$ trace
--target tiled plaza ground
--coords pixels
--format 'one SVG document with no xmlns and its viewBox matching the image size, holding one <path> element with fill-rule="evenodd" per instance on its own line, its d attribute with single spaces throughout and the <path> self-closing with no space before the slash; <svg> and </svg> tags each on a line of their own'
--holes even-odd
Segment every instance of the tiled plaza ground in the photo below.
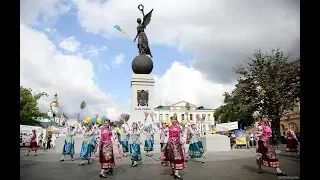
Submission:
<svg viewBox="0 0 320 180">
<path fill-rule="evenodd" d="M 275 175 L 275 170 L 271 168 L 264 168 L 262 174 L 257 173 L 257 167 L 255 163 L 255 148 L 249 149 L 240 149 L 227 152 L 218 152 L 206 153 L 207 161 L 203 164 L 199 161 L 192 160 L 187 163 L 185 169 L 181 171 L 180 175 L 186 180 L 240 180 L 275 180 L 279 178 Z M 26 149 L 21 149 L 20 154 L 20 179 L 29 180 L 35 179 L 40 180 L 59 180 L 63 179 L 74 180 L 88 179 L 89 180 L 100 179 L 98 175 L 99 171 L 99 165 L 97 160 L 90 164 L 80 167 L 76 165 L 80 162 L 78 158 L 74 161 L 69 161 L 69 157 L 66 157 L 66 161 L 62 163 L 58 162 L 60 158 L 59 154 L 53 152 L 53 150 L 47 151 L 40 151 L 36 157 L 31 151 L 30 156 L 26 156 Z M 143 157 L 143 161 L 139 166 L 134 168 L 130 167 L 130 162 L 128 158 L 116 162 L 116 167 L 113 174 L 108 177 L 109 180 L 127 180 L 131 179 L 138 180 L 166 180 L 175 179 L 169 175 L 171 169 L 167 167 L 162 167 L 158 158 L 158 154 L 156 154 L 152 157 Z M 286 179 L 298 179 L 300 176 L 300 161 L 299 157 L 293 156 L 287 156 L 280 153 L 278 157 L 282 165 L 282 170 L 290 176 Z M 79 157 L 77 153 L 74 157 Z"/>
</svg>

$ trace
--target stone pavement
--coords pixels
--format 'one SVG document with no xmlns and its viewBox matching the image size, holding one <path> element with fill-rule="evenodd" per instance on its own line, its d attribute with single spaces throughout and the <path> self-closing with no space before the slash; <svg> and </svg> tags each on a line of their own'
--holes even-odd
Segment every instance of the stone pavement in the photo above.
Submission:
<svg viewBox="0 0 320 180">
<path fill-rule="evenodd" d="M 191 160 L 186 163 L 186 168 L 179 173 L 186 180 L 203 180 L 201 179 L 212 180 L 216 179 L 219 180 L 274 180 L 278 179 L 273 168 L 263 168 L 263 173 L 261 174 L 257 173 L 257 167 L 255 163 L 255 148 L 250 149 L 239 149 L 228 152 L 214 152 L 205 154 L 207 158 L 204 164 L 199 161 L 201 160 Z M 99 171 L 98 157 L 93 163 L 80 167 L 76 165 L 80 162 L 79 158 L 75 158 L 75 161 L 70 161 L 66 155 L 66 161 L 62 163 L 58 162 L 60 158 L 59 154 L 53 152 L 53 150 L 38 152 L 38 156 L 34 156 L 32 151 L 29 156 L 26 156 L 27 150 L 25 149 L 20 149 L 20 179 L 29 180 L 33 179 L 42 180 L 59 180 L 64 179 L 73 180 L 90 179 L 88 180 L 100 179 L 98 175 Z M 162 167 L 158 158 L 160 154 L 156 154 L 152 157 L 146 157 L 143 152 L 143 161 L 139 166 L 134 168 L 130 167 L 130 161 L 127 157 L 120 161 L 116 161 L 116 167 L 113 174 L 108 176 L 108 180 L 127 180 L 131 179 L 138 180 L 146 180 L 175 179 L 169 175 L 170 171 L 171 171 L 169 167 Z M 290 176 L 286 179 L 298 179 L 300 176 L 300 159 L 297 157 L 286 156 L 281 153 L 278 157 L 282 166 L 282 170 Z M 77 153 L 74 157 L 80 157 Z"/>
</svg>

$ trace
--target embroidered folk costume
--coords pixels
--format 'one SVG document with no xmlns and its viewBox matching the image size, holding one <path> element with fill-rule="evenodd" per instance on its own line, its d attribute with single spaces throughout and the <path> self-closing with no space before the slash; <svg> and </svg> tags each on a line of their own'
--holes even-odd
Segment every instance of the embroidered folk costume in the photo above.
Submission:
<svg viewBox="0 0 320 180">
<path fill-rule="evenodd" d="M 134 122 L 132 125 L 132 128 L 129 128 L 127 122 L 124 127 L 125 127 L 126 132 L 130 135 L 129 140 L 129 148 L 130 158 L 132 162 L 132 167 L 136 167 L 137 165 L 137 161 L 141 161 L 142 160 L 141 156 L 140 143 L 140 136 L 143 131 L 145 122 L 147 118 L 148 114 L 149 113 L 145 113 L 145 117 L 146 116 L 143 124 L 139 127 L 138 128 L 138 124 Z"/>
<path fill-rule="evenodd" d="M 286 132 L 285 137 L 286 140 L 287 138 L 287 142 L 286 151 L 289 152 L 296 152 L 297 150 L 298 139 L 297 138 L 293 130 L 292 131 L 292 127 L 290 127 L 290 129 Z"/>
<path fill-rule="evenodd" d="M 127 157 L 127 153 L 129 152 L 129 142 L 128 144 L 129 138 L 129 134 L 127 133 L 125 129 L 124 129 L 122 133 L 120 130 L 120 140 L 122 148 L 123 156 L 126 157 Z"/>
<path fill-rule="evenodd" d="M 191 127 L 187 127 L 188 129 L 189 136 L 190 138 L 190 142 L 188 152 L 190 158 L 200 158 L 202 159 L 202 163 L 204 163 L 204 148 L 202 143 L 200 139 L 200 132 L 199 128 L 198 130 L 199 124 L 198 122 L 194 123 L 191 123 Z"/>
<path fill-rule="evenodd" d="M 65 161 L 64 160 L 65 155 L 70 155 L 72 160 L 73 161 L 74 161 L 73 156 L 75 152 L 74 149 L 74 142 L 73 138 L 76 134 L 77 130 L 72 126 L 68 127 L 67 137 L 66 137 L 64 145 L 62 151 L 62 159 L 59 161 L 61 162 Z"/>
<path fill-rule="evenodd" d="M 87 160 L 88 162 L 88 164 L 90 164 L 91 156 L 94 150 L 92 145 L 93 141 L 94 135 L 96 132 L 93 130 L 92 129 L 90 124 L 85 126 L 85 128 L 82 127 L 81 123 L 79 123 L 79 131 L 83 134 L 84 138 L 81 149 L 80 154 L 80 159 L 82 160 L 80 164 L 78 165 L 84 165 L 84 161 Z"/>
<path fill-rule="evenodd" d="M 164 165 L 170 165 L 173 171 L 171 175 L 174 175 L 175 178 L 182 179 L 178 174 L 178 170 L 180 170 L 184 168 L 184 162 L 183 143 L 184 145 L 183 138 L 183 132 L 176 119 L 176 117 L 175 116 L 172 120 L 172 125 L 168 126 L 167 136 L 165 142 L 166 142 L 166 146 L 164 148 L 165 161 L 170 163 Z"/>
<path fill-rule="evenodd" d="M 161 121 L 161 128 L 159 128 L 156 126 L 154 126 L 155 132 L 159 133 L 160 135 L 160 145 L 161 149 L 160 156 L 161 164 L 165 165 L 165 159 L 164 151 L 166 144 L 166 143 L 167 129 L 166 123 L 165 123 Z M 167 165 L 169 162 L 166 163 Z"/>
<path fill-rule="evenodd" d="M 154 133 L 156 132 L 155 127 L 156 129 L 156 125 L 153 120 L 153 117 L 151 116 L 153 122 L 153 126 L 151 125 L 147 127 L 147 128 L 143 130 L 143 132 L 146 136 L 145 142 L 144 145 L 144 151 L 146 151 L 146 156 L 152 157 L 151 156 L 153 155 L 150 153 L 148 153 L 154 150 L 153 145 L 154 145 L 154 141 L 153 136 L 154 138 Z"/>
<path fill-rule="evenodd" d="M 30 139 L 30 143 L 28 151 L 27 156 L 29 155 L 30 151 L 35 151 L 35 156 L 37 156 L 37 154 L 36 154 L 38 149 L 39 149 L 37 142 L 37 139 L 36 130 L 32 130 L 32 135 Z"/>
<path fill-rule="evenodd" d="M 277 158 L 276 153 L 274 147 L 272 143 L 272 131 L 269 124 L 268 116 L 264 115 L 263 118 L 258 125 L 256 136 L 257 143 L 256 158 L 257 163 L 259 167 L 259 172 L 261 172 L 261 165 L 268 167 L 271 167 L 276 168 L 278 177 L 279 176 L 286 176 L 286 174 L 281 171 L 279 167 L 280 167 L 280 163 L 278 159 Z"/>
<path fill-rule="evenodd" d="M 109 121 L 105 121 L 105 127 L 104 127 L 101 129 L 99 134 L 100 134 L 99 148 L 99 158 L 101 171 L 100 173 L 100 177 L 106 178 L 106 176 L 104 173 L 105 170 L 108 170 L 109 173 L 112 173 L 114 168 L 115 168 L 115 164 L 113 148 L 113 143 L 117 146 L 119 153 L 116 157 L 118 159 L 122 158 L 121 157 L 120 146 L 117 134 L 112 130 L 110 129 L 109 125 Z"/>
</svg>

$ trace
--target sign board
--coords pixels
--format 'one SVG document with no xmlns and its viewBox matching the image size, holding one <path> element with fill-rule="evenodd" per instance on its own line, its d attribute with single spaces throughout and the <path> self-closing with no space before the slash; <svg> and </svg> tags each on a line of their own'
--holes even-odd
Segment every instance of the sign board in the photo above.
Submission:
<svg viewBox="0 0 320 180">
<path fill-rule="evenodd" d="M 224 123 L 220 124 L 216 124 L 216 131 L 219 132 L 224 131 L 228 131 L 238 129 L 238 121 L 234 121 L 236 122 Z"/>
</svg>

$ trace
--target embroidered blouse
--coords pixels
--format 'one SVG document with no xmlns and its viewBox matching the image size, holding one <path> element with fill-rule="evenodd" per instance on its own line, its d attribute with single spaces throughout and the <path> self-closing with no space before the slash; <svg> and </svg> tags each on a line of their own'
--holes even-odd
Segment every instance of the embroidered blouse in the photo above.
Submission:
<svg viewBox="0 0 320 180">
<path fill-rule="evenodd" d="M 260 122 L 257 129 L 256 136 L 256 140 L 265 140 L 267 138 L 272 137 L 272 131 L 269 125 L 270 124 L 268 124 L 261 122 Z"/>
<path fill-rule="evenodd" d="M 296 136 L 296 135 L 293 130 L 288 130 L 285 135 L 285 138 L 288 139 L 295 139 L 297 142 L 298 140 Z"/>
<path fill-rule="evenodd" d="M 87 144 L 91 144 L 94 137 L 94 135 L 96 132 L 96 131 L 92 129 L 88 131 L 84 130 L 86 129 L 82 127 L 81 123 L 79 123 L 78 129 L 79 127 L 79 132 L 83 134 L 84 138 L 84 141 L 83 142 Z"/>
<path fill-rule="evenodd" d="M 184 143 L 183 140 L 183 132 L 180 126 L 170 125 L 168 128 L 167 135 L 165 141 L 165 143 L 172 142 L 178 142 L 182 144 Z"/>
<path fill-rule="evenodd" d="M 199 123 L 196 123 L 196 128 L 194 129 L 190 128 L 192 127 L 187 127 L 187 130 L 189 134 L 190 138 L 190 144 L 196 143 L 200 141 L 200 131 L 198 127 L 199 127 Z"/>
<path fill-rule="evenodd" d="M 140 144 L 140 135 L 143 131 L 144 127 L 144 122 L 140 127 L 136 127 L 139 129 L 135 130 L 132 129 L 131 127 L 130 129 L 126 123 L 124 127 L 126 131 L 127 133 L 128 131 L 129 137 L 129 144 Z"/>
</svg>

